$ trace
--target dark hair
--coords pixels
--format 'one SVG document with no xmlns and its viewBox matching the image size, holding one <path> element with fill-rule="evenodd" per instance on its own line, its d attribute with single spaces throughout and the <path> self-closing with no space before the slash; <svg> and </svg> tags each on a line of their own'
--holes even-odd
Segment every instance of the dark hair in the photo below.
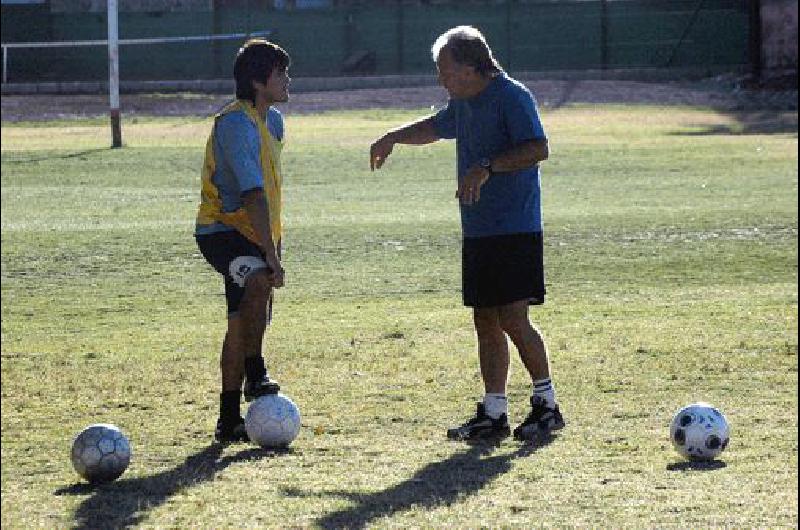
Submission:
<svg viewBox="0 0 800 530">
<path fill-rule="evenodd" d="M 480 74 L 485 76 L 497 72 L 503 72 L 502 68 L 494 57 L 482 33 L 476 28 L 469 26 L 459 26 L 449 30 L 437 38 L 432 48 L 432 53 L 434 61 L 438 60 L 439 55 L 443 49 L 449 50 L 454 61 L 462 65 L 471 66 Z"/>
<path fill-rule="evenodd" d="M 252 84 L 253 81 L 265 83 L 276 68 L 286 69 L 290 63 L 290 58 L 287 52 L 279 46 L 264 39 L 249 39 L 238 51 L 234 65 L 234 76 L 236 84 L 236 99 L 247 99 L 255 102 L 255 91 Z"/>
</svg>

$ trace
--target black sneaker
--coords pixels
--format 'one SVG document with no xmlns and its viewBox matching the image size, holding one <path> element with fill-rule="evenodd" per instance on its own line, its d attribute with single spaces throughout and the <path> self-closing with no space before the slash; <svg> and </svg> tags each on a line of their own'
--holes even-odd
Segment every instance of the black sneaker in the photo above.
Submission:
<svg viewBox="0 0 800 530">
<path fill-rule="evenodd" d="M 506 437 L 511 433 L 506 414 L 501 415 L 498 419 L 494 419 L 486 414 L 483 403 L 478 403 L 476 416 L 460 426 L 448 429 L 447 434 L 447 438 L 455 440 L 473 440 Z"/>
<path fill-rule="evenodd" d="M 228 424 L 223 423 L 221 417 L 217 422 L 215 432 L 215 440 L 221 443 L 236 442 L 249 442 L 249 437 L 246 431 L 244 420 L 240 417 L 238 423 Z"/>
<path fill-rule="evenodd" d="M 522 423 L 514 429 L 514 438 L 520 440 L 532 440 L 541 437 L 549 436 L 552 431 L 562 429 L 565 425 L 564 419 L 557 404 L 554 408 L 547 407 L 545 400 L 537 396 L 533 396 L 530 401 L 532 409 L 523 423 Z"/>
<path fill-rule="evenodd" d="M 280 391 L 280 387 L 278 383 L 270 379 L 268 375 L 264 375 L 262 379 L 251 381 L 246 381 L 244 385 L 244 390 L 243 392 L 245 401 L 249 402 L 261 396 L 272 394 L 276 394 Z"/>
</svg>

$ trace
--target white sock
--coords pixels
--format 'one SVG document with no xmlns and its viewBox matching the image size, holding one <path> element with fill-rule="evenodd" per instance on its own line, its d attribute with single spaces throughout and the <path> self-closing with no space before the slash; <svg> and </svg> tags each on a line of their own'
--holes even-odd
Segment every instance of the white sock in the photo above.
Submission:
<svg viewBox="0 0 800 530">
<path fill-rule="evenodd" d="M 506 394 L 500 393 L 486 393 L 483 400 L 484 408 L 487 415 L 493 419 L 497 419 L 502 415 L 508 413 L 508 404 Z"/>
<path fill-rule="evenodd" d="M 545 402 L 548 408 L 555 408 L 556 405 L 554 389 L 550 378 L 533 381 L 533 396 L 542 398 Z"/>
</svg>

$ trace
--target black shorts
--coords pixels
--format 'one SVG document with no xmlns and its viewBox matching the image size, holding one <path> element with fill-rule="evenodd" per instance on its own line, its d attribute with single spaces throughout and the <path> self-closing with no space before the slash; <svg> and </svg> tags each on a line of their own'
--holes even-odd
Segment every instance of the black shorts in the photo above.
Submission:
<svg viewBox="0 0 800 530">
<path fill-rule="evenodd" d="M 265 256 L 259 247 L 235 230 L 204 235 L 195 235 L 198 246 L 202 254 L 212 267 L 224 277 L 225 292 L 228 314 L 236 314 L 245 291 L 245 283 L 248 276 L 255 271 L 262 269 L 269 269 L 266 263 Z M 271 297 L 267 319 L 271 314 Z"/>
<path fill-rule="evenodd" d="M 545 294 L 543 251 L 543 238 L 541 232 L 536 232 L 473 238 L 464 238 L 462 254 L 462 281 L 464 305 L 470 307 L 491 307 L 505 305 L 526 299 L 530 305 L 544 304 Z"/>
</svg>

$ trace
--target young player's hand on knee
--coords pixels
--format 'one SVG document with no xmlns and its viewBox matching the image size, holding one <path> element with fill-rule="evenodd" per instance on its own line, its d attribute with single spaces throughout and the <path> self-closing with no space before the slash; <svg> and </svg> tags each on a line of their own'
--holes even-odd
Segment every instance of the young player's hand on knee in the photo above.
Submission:
<svg viewBox="0 0 800 530">
<path fill-rule="evenodd" d="M 275 267 L 271 268 L 268 274 L 268 279 L 271 287 L 276 288 L 280 288 L 284 286 L 284 278 L 285 272 L 283 268 L 279 265 Z"/>
</svg>

